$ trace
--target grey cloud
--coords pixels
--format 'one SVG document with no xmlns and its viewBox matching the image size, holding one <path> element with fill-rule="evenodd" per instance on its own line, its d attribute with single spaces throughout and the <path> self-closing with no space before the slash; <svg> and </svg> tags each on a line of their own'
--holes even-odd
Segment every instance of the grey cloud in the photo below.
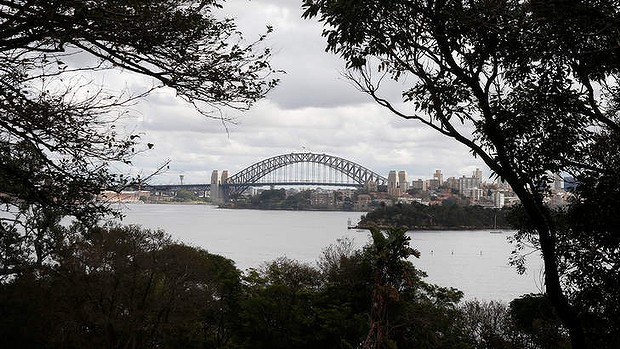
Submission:
<svg viewBox="0 0 620 349">
<path fill-rule="evenodd" d="M 146 103 L 136 107 L 138 111 L 136 123 L 146 134 L 142 139 L 155 144 L 155 149 L 136 158 L 135 168 L 145 172 L 152 170 L 167 159 L 171 160 L 170 170 L 153 181 L 161 183 L 178 183 L 178 174 L 184 174 L 187 184 L 209 181 L 211 171 L 227 169 L 234 173 L 258 161 L 276 155 L 304 150 L 335 155 L 352 160 L 383 174 L 391 170 L 406 170 L 412 178 L 429 178 L 435 169 L 442 169 L 447 176 L 467 175 L 472 167 L 483 165 L 470 155 L 465 147 L 442 136 L 418 122 L 400 119 L 377 105 L 350 85 L 340 74 L 342 63 L 339 58 L 324 52 L 325 43 L 322 37 L 320 24 L 300 19 L 299 1 L 253 1 L 224 2 L 227 13 L 236 17 L 247 40 L 264 32 L 265 25 L 272 24 L 276 28 L 266 44 L 274 49 L 274 68 L 286 70 L 281 85 L 269 94 L 267 99 L 258 103 L 247 113 L 228 112 L 227 116 L 237 119 L 239 124 L 224 127 L 219 121 L 206 119 L 176 98 L 171 91 L 159 91 L 147 99 Z M 385 84 L 383 94 L 398 102 L 405 82 Z"/>
</svg>

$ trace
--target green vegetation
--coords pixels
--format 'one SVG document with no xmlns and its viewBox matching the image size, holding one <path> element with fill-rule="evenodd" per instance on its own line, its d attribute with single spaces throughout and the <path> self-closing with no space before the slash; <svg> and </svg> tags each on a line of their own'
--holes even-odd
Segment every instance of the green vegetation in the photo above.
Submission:
<svg viewBox="0 0 620 349">
<path fill-rule="evenodd" d="M 463 229 L 493 229 L 496 220 L 498 229 L 506 229 L 511 228 L 506 218 L 508 209 L 487 209 L 477 206 L 439 205 L 428 206 L 417 203 L 409 204 L 398 204 L 391 206 L 385 206 L 374 210 L 364 215 L 358 225 L 364 227 L 376 225 L 377 226 L 403 226 L 409 229 L 435 229 L 448 230 L 452 229 L 456 230 Z"/>
<path fill-rule="evenodd" d="M 56 262 L 36 272 L 23 273 L 0 284 L 0 342 L 8 348 L 270 348 L 481 348 L 561 348 L 566 339 L 553 313 L 540 296 L 528 296 L 512 302 L 510 307 L 496 302 L 486 303 L 475 301 L 460 303 L 462 295 L 457 289 L 437 287 L 424 281 L 425 274 L 416 268 L 410 259 L 419 253 L 409 246 L 409 240 L 402 229 L 372 230 L 373 242 L 360 250 L 352 250 L 350 241 L 342 241 L 325 249 L 316 267 L 281 258 L 245 272 L 237 270 L 232 261 L 201 249 L 176 243 L 161 231 L 143 230 L 137 227 L 106 227 L 91 230 L 82 237 L 63 243 L 54 258 Z"/>
<path fill-rule="evenodd" d="M 304 17 L 322 21 L 328 50 L 340 56 L 346 64 L 351 82 L 394 115 L 420 124 L 466 147 L 512 188 L 522 204 L 524 214 L 518 241 L 538 246 L 543 257 L 546 294 L 569 332 L 573 348 L 592 348 L 618 341 L 620 328 L 611 326 L 594 333 L 584 332 L 591 320 L 583 315 L 601 310 L 617 318 L 620 293 L 617 280 L 620 263 L 617 218 L 620 160 L 620 0 L 523 1 L 519 0 L 486 1 L 398 0 L 380 2 L 369 0 L 303 0 Z M 579 188 L 568 214 L 554 212 L 546 203 L 552 177 L 567 173 L 576 178 Z M 395 82 L 384 90 L 382 86 L 388 80 Z M 393 94 L 393 87 L 401 88 L 401 94 Z M 599 290 L 594 284 L 604 285 Z"/>
</svg>

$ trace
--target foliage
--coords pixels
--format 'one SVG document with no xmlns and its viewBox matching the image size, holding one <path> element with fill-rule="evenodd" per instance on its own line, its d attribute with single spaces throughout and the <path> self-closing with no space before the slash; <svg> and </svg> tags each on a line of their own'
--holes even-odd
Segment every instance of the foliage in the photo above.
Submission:
<svg viewBox="0 0 620 349">
<path fill-rule="evenodd" d="M 526 294 L 510 302 L 510 313 L 513 327 L 528 337 L 531 342 L 543 348 L 569 348 L 570 346 L 566 336 L 565 331 L 547 298 L 543 295 Z"/>
<path fill-rule="evenodd" d="M 2 286 L 1 300 L 3 312 L 0 338 L 8 347 L 78 347 L 91 346 L 103 348 L 136 347 L 202 347 L 206 345 L 223 347 L 230 338 L 231 316 L 236 313 L 236 300 L 240 292 L 239 273 L 231 261 L 203 250 L 173 243 L 162 231 L 142 230 L 136 227 L 110 227 L 91 230 L 88 235 L 69 242 L 64 249 L 57 265 L 35 273 L 25 274 Z"/>
<path fill-rule="evenodd" d="M 384 347 L 395 344 L 400 347 L 457 348 L 460 336 L 452 320 L 457 311 L 455 305 L 463 294 L 453 289 L 442 288 L 422 282 L 424 274 L 415 268 L 407 258 L 416 252 L 408 246 L 408 239 L 402 230 L 395 229 L 384 232 L 375 231 L 373 242 L 360 251 L 353 251 L 346 240 L 326 249 L 317 269 L 286 259 L 279 259 L 265 265 L 258 270 L 250 270 L 245 278 L 244 309 L 240 316 L 244 324 L 246 344 L 254 348 L 318 348 L 351 348 L 365 345 L 369 347 Z M 374 336 L 381 332 L 383 336 Z"/>
<path fill-rule="evenodd" d="M 458 306 L 463 315 L 460 319 L 462 325 L 470 335 L 471 343 L 477 348 L 511 348 L 515 347 L 511 338 L 517 333 L 511 325 L 509 312 L 505 304 L 495 301 L 486 302 L 475 300 L 469 300 Z"/>
<path fill-rule="evenodd" d="M 286 197 L 286 193 L 285 189 L 280 189 L 276 190 L 266 190 L 261 192 L 257 198 L 253 198 L 252 203 L 260 208 L 267 209 L 271 209 L 281 207 L 281 203 Z"/>
<path fill-rule="evenodd" d="M 399 117 L 418 121 L 441 134 L 454 139 L 469 148 L 474 156 L 481 158 L 495 174 L 511 186 L 521 201 L 531 229 L 523 232 L 522 236 L 534 235 L 540 246 L 545 266 L 545 283 L 547 295 L 571 335 L 572 346 L 580 348 L 587 347 L 583 326 L 592 324 L 579 317 L 581 306 L 589 301 L 580 298 L 578 289 L 590 289 L 585 271 L 594 266 L 593 260 L 582 261 L 568 251 L 576 251 L 589 234 L 576 237 L 572 227 L 567 234 L 558 226 L 544 200 L 552 176 L 567 172 L 583 182 L 587 191 L 603 185 L 605 178 L 619 172 L 618 162 L 608 160 L 615 157 L 620 132 L 618 101 L 620 62 L 620 3 L 616 0 L 590 1 L 486 1 L 436 1 L 422 0 L 390 2 L 333 0 L 306 0 L 303 5 L 305 18 L 316 17 L 325 24 L 324 35 L 327 40 L 327 50 L 339 54 L 350 68 L 348 75 L 357 87 Z M 401 99 L 394 100 L 381 94 L 380 85 L 391 79 L 403 86 Z M 598 295 L 589 295 L 613 308 L 614 297 L 607 298 L 602 294 L 613 293 L 611 284 L 603 283 L 607 287 Z M 594 242 L 613 254 L 618 248 L 618 242 L 608 249 L 602 242 L 615 240 L 606 238 Z M 602 208 L 587 195 L 575 201 Z M 598 281 L 617 277 L 606 267 Z M 595 221 L 588 221 L 583 232 L 596 232 Z M 581 276 L 565 274 L 574 268 L 580 269 Z M 617 235 L 614 230 L 604 229 L 603 236 Z M 603 208 L 604 221 L 614 221 Z M 603 197 L 612 198 L 613 192 L 599 192 Z M 402 101 L 412 108 L 400 108 Z M 612 145 L 609 151 L 602 144 Z"/>
<path fill-rule="evenodd" d="M 157 1 L 13 0 L 0 3 L 0 159 L 0 203 L 3 214 L 0 220 L 0 274 L 10 275 L 41 266 L 51 252 L 44 250 L 60 228 L 51 226 L 61 217 L 70 216 L 84 224 L 93 224 L 100 216 L 111 212 L 110 208 L 94 199 L 104 190 L 119 190 L 135 181 L 144 181 L 149 178 L 130 178 L 113 173 L 130 162 L 134 155 L 152 148 L 153 144 L 139 145 L 140 135 L 127 133 L 115 122 L 131 111 L 130 107 L 157 87 L 173 88 L 177 95 L 209 117 L 224 118 L 222 108 L 248 109 L 251 104 L 264 96 L 277 82 L 269 65 L 270 50 L 261 48 L 264 35 L 249 43 L 244 42 L 232 19 L 218 19 L 215 12 L 222 4 L 217 0 L 167 0 Z M 97 83 L 100 72 L 138 75 L 152 80 L 143 91 L 130 91 L 110 77 Z M 46 212 L 45 217 L 36 217 L 41 212 Z"/>
<path fill-rule="evenodd" d="M 524 349 L 545 348 L 569 348 L 570 346 L 566 333 L 547 299 L 542 295 L 529 294 L 513 300 L 508 306 L 504 302 L 490 301 L 469 300 L 459 305 L 459 310 L 462 315 L 459 319 L 461 328 L 469 334 L 472 347 L 477 348 L 511 349 L 516 348 Z"/>
<path fill-rule="evenodd" d="M 567 344 L 564 331 L 546 299 L 533 294 L 512 301 L 509 308 L 497 302 L 468 301 L 459 305 L 463 293 L 455 289 L 439 287 L 424 281 L 425 274 L 414 266 L 410 258 L 418 254 L 409 245 L 409 239 L 403 229 L 373 230 L 373 241 L 360 250 L 354 250 L 350 240 L 343 240 L 325 249 L 316 267 L 282 257 L 241 274 L 232 261 L 204 250 L 176 243 L 166 233 L 138 228 L 110 226 L 92 229 L 85 235 L 63 243 L 55 264 L 29 273 L 23 273 L 0 285 L 0 341 L 7 347 L 32 348 L 80 348 L 86 346 L 101 348 L 342 348 L 565 348 Z"/>
<path fill-rule="evenodd" d="M 248 274 L 244 279 L 245 289 L 242 305 L 243 310 L 239 315 L 242 327 L 241 331 L 246 347 L 257 348 L 313 348 L 320 347 L 317 317 L 315 308 L 320 280 L 319 273 L 314 269 L 308 266 L 285 258 L 281 258 L 265 265 L 260 271 L 250 270 Z"/>
<path fill-rule="evenodd" d="M 620 133 L 613 136 L 602 136 L 592 156 L 597 158 L 597 165 L 606 170 L 606 176 L 599 176 L 594 172 L 588 171 L 577 177 L 578 184 L 572 204 L 565 211 L 559 212 L 562 227 L 558 244 L 559 264 L 564 276 L 563 280 L 570 295 L 575 300 L 579 310 L 584 316 L 584 322 L 588 324 L 587 329 L 593 347 L 604 348 L 620 347 L 620 271 L 620 218 L 617 211 L 620 206 L 620 188 L 618 184 L 620 177 Z"/>
<path fill-rule="evenodd" d="M 367 226 L 375 225 L 384 226 L 388 225 L 395 226 L 404 226 L 410 229 L 474 229 L 493 228 L 496 217 L 497 228 L 508 228 L 510 227 L 505 220 L 505 216 L 508 209 L 495 210 L 487 209 L 477 206 L 437 205 L 429 206 L 420 204 L 415 202 L 410 204 L 400 204 L 379 208 L 364 215 L 358 225 Z"/>
</svg>

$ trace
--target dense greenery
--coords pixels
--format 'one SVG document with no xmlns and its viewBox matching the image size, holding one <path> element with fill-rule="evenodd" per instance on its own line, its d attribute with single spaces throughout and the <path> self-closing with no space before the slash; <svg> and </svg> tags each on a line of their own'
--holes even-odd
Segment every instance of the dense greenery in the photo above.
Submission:
<svg viewBox="0 0 620 349">
<path fill-rule="evenodd" d="M 479 206 L 435 205 L 428 206 L 417 203 L 399 204 L 378 208 L 364 215 L 360 221 L 359 226 L 404 226 L 410 229 L 493 229 L 496 221 L 498 229 L 504 229 L 511 228 L 506 219 L 508 209 L 486 209 Z"/>
<path fill-rule="evenodd" d="M 606 326 L 593 333 L 585 333 L 584 328 L 593 324 L 585 315 L 599 308 L 616 315 L 618 296 L 618 279 L 620 241 L 616 221 L 617 190 L 620 167 L 618 147 L 620 134 L 620 0 L 567 0 L 563 1 L 519 0 L 395 0 L 391 1 L 303 0 L 304 17 L 316 18 L 324 24 L 327 49 L 341 56 L 349 69 L 347 74 L 358 88 L 367 93 L 380 105 L 399 117 L 415 121 L 464 145 L 499 177 L 510 185 L 522 203 L 526 223 L 517 238 L 528 243 L 534 239 L 543 256 L 546 294 L 570 333 L 573 348 L 595 347 L 619 339 L 618 325 Z M 571 174 L 582 187 L 565 219 L 559 222 L 546 204 L 550 178 L 565 173 Z M 402 88 L 400 97 L 381 87 L 390 80 L 397 82 L 390 87 Z M 589 272 L 604 265 L 598 272 Z"/>
<path fill-rule="evenodd" d="M 438 287 L 425 282 L 423 272 L 415 268 L 410 258 L 418 254 L 410 245 L 403 229 L 373 230 L 373 242 L 360 250 L 352 250 L 350 241 L 342 241 L 325 249 L 316 267 L 281 258 L 243 273 L 236 269 L 232 261 L 196 248 L 173 242 L 164 232 L 144 230 L 136 227 L 108 227 L 92 229 L 87 235 L 65 243 L 57 255 L 57 262 L 36 272 L 21 274 L 0 284 L 0 342 L 7 348 L 219 348 L 469 348 L 560 348 L 557 344 L 565 340 L 552 312 L 538 305 L 541 296 L 530 296 L 513 302 L 509 307 L 495 302 L 487 303 L 472 301 L 459 304 L 462 294 L 455 289 Z M 528 309 L 543 309 L 544 314 Z"/>
</svg>

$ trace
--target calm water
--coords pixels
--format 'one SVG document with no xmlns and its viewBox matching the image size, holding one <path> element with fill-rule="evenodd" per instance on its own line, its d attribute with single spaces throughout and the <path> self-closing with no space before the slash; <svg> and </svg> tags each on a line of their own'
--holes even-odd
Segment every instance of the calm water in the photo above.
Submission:
<svg viewBox="0 0 620 349">
<path fill-rule="evenodd" d="M 352 239 L 355 246 L 360 247 L 370 241 L 369 232 L 346 229 L 349 218 L 355 224 L 363 213 L 345 212 L 228 210 L 205 205 L 127 205 L 124 209 L 126 216 L 123 223 L 163 229 L 182 242 L 204 248 L 210 252 L 225 256 L 235 261 L 237 266 L 242 269 L 259 266 L 264 262 L 283 256 L 309 263 L 314 263 L 324 248 L 342 238 Z M 487 231 L 417 231 L 411 233 L 411 246 L 421 251 L 421 258 L 413 260 L 414 264 L 428 274 L 427 281 L 444 286 L 455 286 L 464 292 L 467 298 L 491 299 L 508 301 L 524 293 L 540 292 L 542 275 L 539 259 L 533 257 L 528 262 L 527 275 L 518 275 L 514 269 L 508 265 L 508 258 L 512 247 L 507 241 L 508 234 L 491 234 Z"/>
</svg>

